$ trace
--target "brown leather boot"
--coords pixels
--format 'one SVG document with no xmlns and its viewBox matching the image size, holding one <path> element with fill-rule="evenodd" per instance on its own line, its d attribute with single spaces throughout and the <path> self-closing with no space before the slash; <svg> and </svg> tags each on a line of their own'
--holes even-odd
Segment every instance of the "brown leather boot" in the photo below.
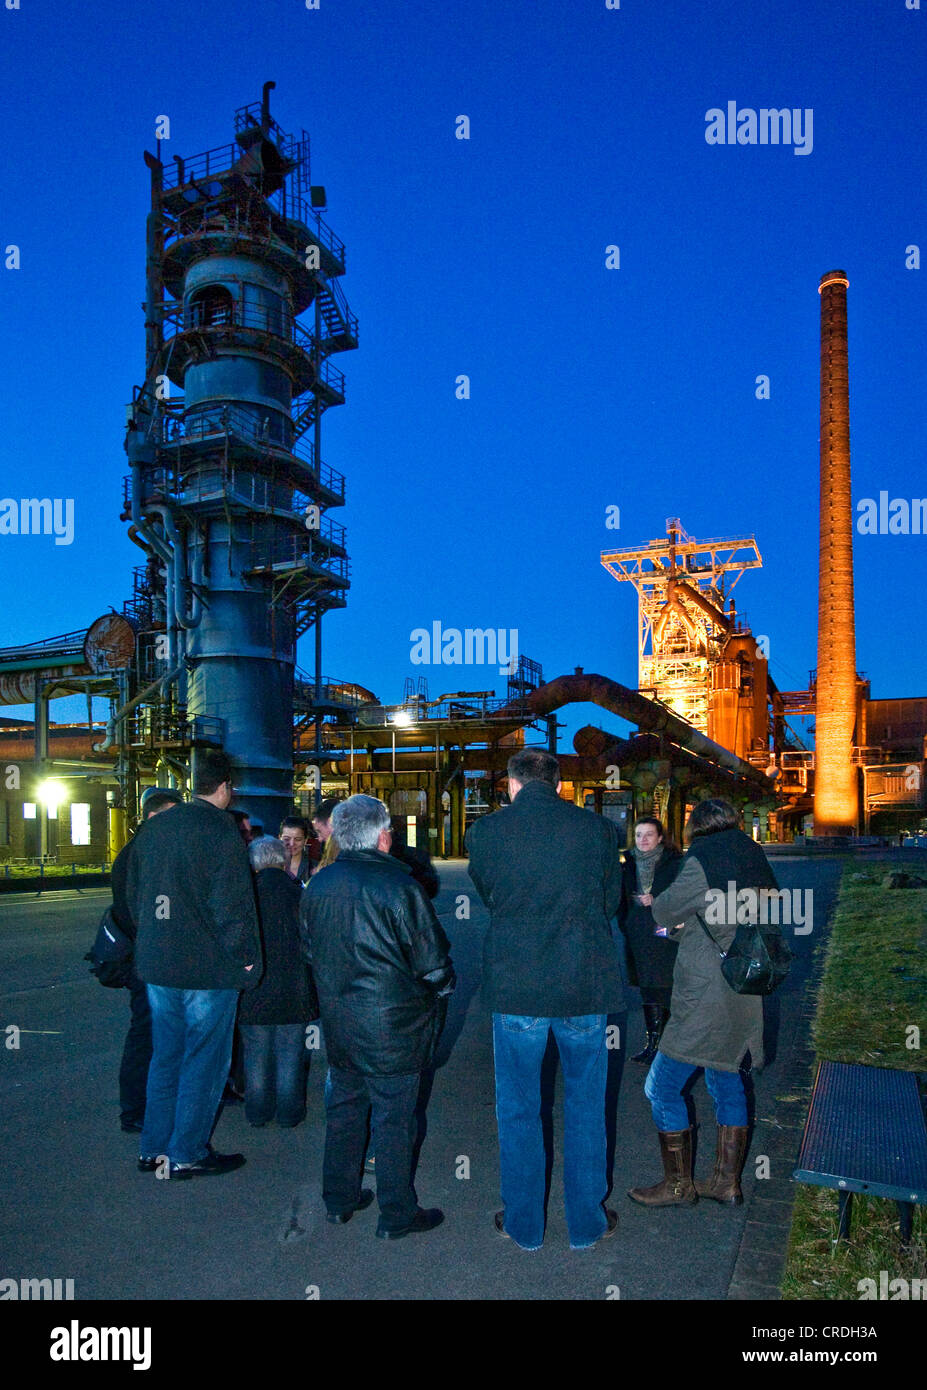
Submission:
<svg viewBox="0 0 927 1390">
<path fill-rule="evenodd" d="M 749 1132 L 748 1127 L 734 1126 L 718 1126 L 717 1147 L 715 1166 L 710 1179 L 694 1183 L 699 1196 L 710 1198 L 724 1204 L 741 1205 L 744 1201 L 739 1181 L 746 1153 Z"/>
<path fill-rule="evenodd" d="M 631 1189 L 627 1195 L 634 1201 L 647 1206 L 663 1206 L 693 1204 L 698 1201 L 698 1194 L 692 1179 L 692 1148 L 693 1132 L 691 1127 L 683 1131 L 658 1133 L 664 1170 L 664 1180 L 652 1187 Z"/>
</svg>

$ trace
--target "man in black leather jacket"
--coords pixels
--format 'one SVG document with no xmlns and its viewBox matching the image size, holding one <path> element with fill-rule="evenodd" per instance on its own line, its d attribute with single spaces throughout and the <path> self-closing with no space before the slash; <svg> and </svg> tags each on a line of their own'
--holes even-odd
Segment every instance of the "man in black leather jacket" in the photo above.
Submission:
<svg viewBox="0 0 927 1390">
<path fill-rule="evenodd" d="M 430 903 L 405 866 L 390 856 L 390 817 L 382 801 L 358 794 L 337 805 L 332 816 L 333 833 L 341 850 L 336 861 L 314 875 L 303 894 L 300 912 L 304 946 L 315 977 L 331 1075 L 323 1172 L 323 1197 L 330 1222 L 343 1223 L 373 1199 L 360 1188 L 369 1117 L 377 1161 L 378 1236 L 391 1239 L 432 1229 L 444 1219 L 440 1209 L 421 1210 L 411 1181 L 416 1109 L 422 1074 L 433 1060 L 455 978 L 447 939 Z"/>
</svg>

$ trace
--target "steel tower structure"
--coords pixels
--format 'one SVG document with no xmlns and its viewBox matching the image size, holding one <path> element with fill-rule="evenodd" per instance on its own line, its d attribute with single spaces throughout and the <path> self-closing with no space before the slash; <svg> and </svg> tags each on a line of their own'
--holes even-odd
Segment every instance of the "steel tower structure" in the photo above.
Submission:
<svg viewBox="0 0 927 1390">
<path fill-rule="evenodd" d="M 260 101 L 236 112 L 234 141 L 186 160 L 175 156 L 172 170 L 146 151 L 151 177 L 151 211 L 147 219 L 145 379 L 130 407 L 126 447 L 131 467 L 124 510 L 132 538 L 145 549 L 164 598 L 148 606 L 164 618 L 140 636 L 152 682 L 139 699 L 158 705 L 167 725 L 175 716 L 193 726 L 193 748 L 220 741 L 236 765 L 236 803 L 273 831 L 292 806 L 294 664 L 297 637 L 314 627 L 318 721 L 326 708 L 321 666 L 321 622 L 326 610 L 344 606 L 350 576 L 343 528 L 328 513 L 345 502 L 344 478 L 322 462 L 320 430 L 324 410 L 344 401 L 344 378 L 329 362 L 330 355 L 357 346 L 357 325 L 337 281 L 345 269 L 344 247 L 316 211 L 325 205 L 324 189 L 310 186 L 309 136 L 289 137 L 269 114 L 270 81 Z"/>
<path fill-rule="evenodd" d="M 701 733 L 708 732 L 712 669 L 719 663 L 737 622 L 731 592 L 745 570 L 761 567 L 762 561 L 754 536 L 699 541 L 686 534 L 678 518 L 667 518 L 667 538 L 657 538 L 643 546 L 601 552 L 601 563 L 616 580 L 632 582 L 638 592 L 639 662 L 639 691 L 665 703 Z"/>
</svg>

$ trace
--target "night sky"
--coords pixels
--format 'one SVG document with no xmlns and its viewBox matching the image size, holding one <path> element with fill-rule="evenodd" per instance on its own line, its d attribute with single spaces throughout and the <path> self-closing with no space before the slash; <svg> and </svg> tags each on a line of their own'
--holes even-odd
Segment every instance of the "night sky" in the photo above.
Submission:
<svg viewBox="0 0 927 1390">
<path fill-rule="evenodd" d="M 160 4 L 0 0 L 0 62 L 5 117 L 0 192 L 4 496 L 74 499 L 74 543 L 0 534 L 1 643 L 31 642 L 83 626 L 130 595 L 131 569 L 143 560 L 120 521 L 125 405 L 144 372 L 144 237 L 149 183 L 141 151 L 155 148 L 155 120 L 170 117 L 164 162 L 231 141 L 235 108 L 260 99 L 262 82 L 273 78 L 272 113 L 286 131 L 311 133 L 314 182 L 327 186 L 327 220 L 348 247 L 344 290 L 360 324 L 360 349 L 332 359 L 347 375 L 347 403 L 324 417 L 322 458 L 347 476 L 348 506 L 331 514 L 347 525 L 353 575 L 348 607 L 325 621 L 325 671 L 398 701 L 405 675 L 427 675 L 430 693 L 505 686 L 495 668 L 411 666 L 411 631 L 422 626 L 517 628 L 519 648 L 553 677 L 579 666 L 637 685 L 636 594 L 601 568 L 600 550 L 659 538 L 674 514 L 695 537 L 755 534 L 765 567 L 744 577 L 735 594 L 755 632 L 768 635 L 772 675 L 782 689 L 803 688 L 816 659 L 820 275 L 837 266 L 848 272 L 853 499 L 924 497 L 927 240 L 924 119 L 927 12 L 896 0 L 846 6 L 803 0 L 698 3 L 588 0 L 325 0 L 313 11 L 301 0 L 160 0 Z M 856 535 L 857 662 L 878 697 L 926 694 L 923 630 L 927 535 Z M 801 112 L 806 144 L 708 144 L 706 112 L 787 107 Z M 567 733 L 590 719 L 620 729 L 611 715 L 574 707 Z M 52 718 L 81 717 L 82 701 L 57 701 Z M 607 507 L 620 507 L 620 531 L 606 530 Z M 19 246 L 21 269 L 5 269 L 9 245 Z M 606 268 L 607 247 L 619 246 L 620 269 Z M 455 396 L 460 375 L 470 377 L 470 400 Z M 459 115 L 469 117 L 470 139 L 456 139 Z M 769 377 L 769 399 L 757 399 L 758 376 Z M 311 665 L 311 638 L 304 638 L 299 662 Z"/>
</svg>

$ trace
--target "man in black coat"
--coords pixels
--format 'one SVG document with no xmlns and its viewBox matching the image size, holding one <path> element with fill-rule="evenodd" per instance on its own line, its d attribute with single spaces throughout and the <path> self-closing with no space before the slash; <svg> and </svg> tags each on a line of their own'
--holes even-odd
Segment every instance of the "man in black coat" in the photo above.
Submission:
<svg viewBox="0 0 927 1390">
<path fill-rule="evenodd" d="M 431 905 L 404 865 L 390 856 L 390 816 L 382 801 L 358 794 L 335 806 L 331 826 L 340 851 L 337 859 L 314 875 L 302 895 L 301 916 L 304 946 L 313 971 L 331 1074 L 323 1168 L 323 1196 L 329 1221 L 341 1225 L 373 1199 L 360 1188 L 369 1119 L 376 1156 L 379 1237 L 393 1239 L 435 1228 L 444 1218 L 440 1209 L 420 1209 L 412 1182 L 416 1108 L 423 1073 L 432 1063 L 455 978 L 447 939 Z"/>
<path fill-rule="evenodd" d="M 125 1132 L 142 1132 L 148 1072 L 152 1054 L 151 1017 L 146 985 L 135 972 L 134 963 L 130 961 L 126 986 L 130 992 L 130 1026 L 125 1040 L 119 1075 L 121 1127 Z M 135 835 L 118 853 L 111 867 L 112 914 L 117 926 L 132 940 L 136 938 L 137 930 L 128 903 L 126 889 L 129 862 L 147 822 L 155 815 L 183 803 L 182 793 L 169 788 L 148 787 L 142 795 L 140 807 L 142 818 Z"/>
<path fill-rule="evenodd" d="M 557 759 L 541 749 L 524 749 L 508 760 L 510 806 L 476 821 L 468 833 L 469 873 L 491 916 L 484 947 L 483 996 L 493 1013 L 497 1116 L 504 1211 L 496 1214 L 496 1229 L 527 1251 L 539 1249 L 544 1237 L 545 1160 L 540 1109 L 541 1066 L 551 1030 L 556 1038 L 564 1077 L 564 1177 L 566 1213 L 571 1249 L 586 1249 L 616 1229 L 617 1215 L 603 1206 L 607 1189 L 605 1092 L 607 1068 L 607 1015 L 622 1010 L 623 994 L 617 950 L 609 926 L 621 897 L 621 867 L 617 830 L 608 820 L 561 800 Z"/>
<path fill-rule="evenodd" d="M 152 1015 L 153 1056 L 149 1071 L 139 1167 L 141 1171 L 163 1171 L 160 1160 L 169 1159 L 171 1179 L 225 1173 L 244 1164 L 243 1154 L 213 1154 L 209 1140 L 230 1064 L 235 1017 L 240 990 L 257 986 L 262 968 L 258 922 L 247 850 L 227 810 L 233 794 L 231 762 L 223 752 L 206 749 L 197 753 L 193 801 L 151 822 L 128 863 L 127 898 L 137 927 L 136 970 L 147 985 Z"/>
</svg>

